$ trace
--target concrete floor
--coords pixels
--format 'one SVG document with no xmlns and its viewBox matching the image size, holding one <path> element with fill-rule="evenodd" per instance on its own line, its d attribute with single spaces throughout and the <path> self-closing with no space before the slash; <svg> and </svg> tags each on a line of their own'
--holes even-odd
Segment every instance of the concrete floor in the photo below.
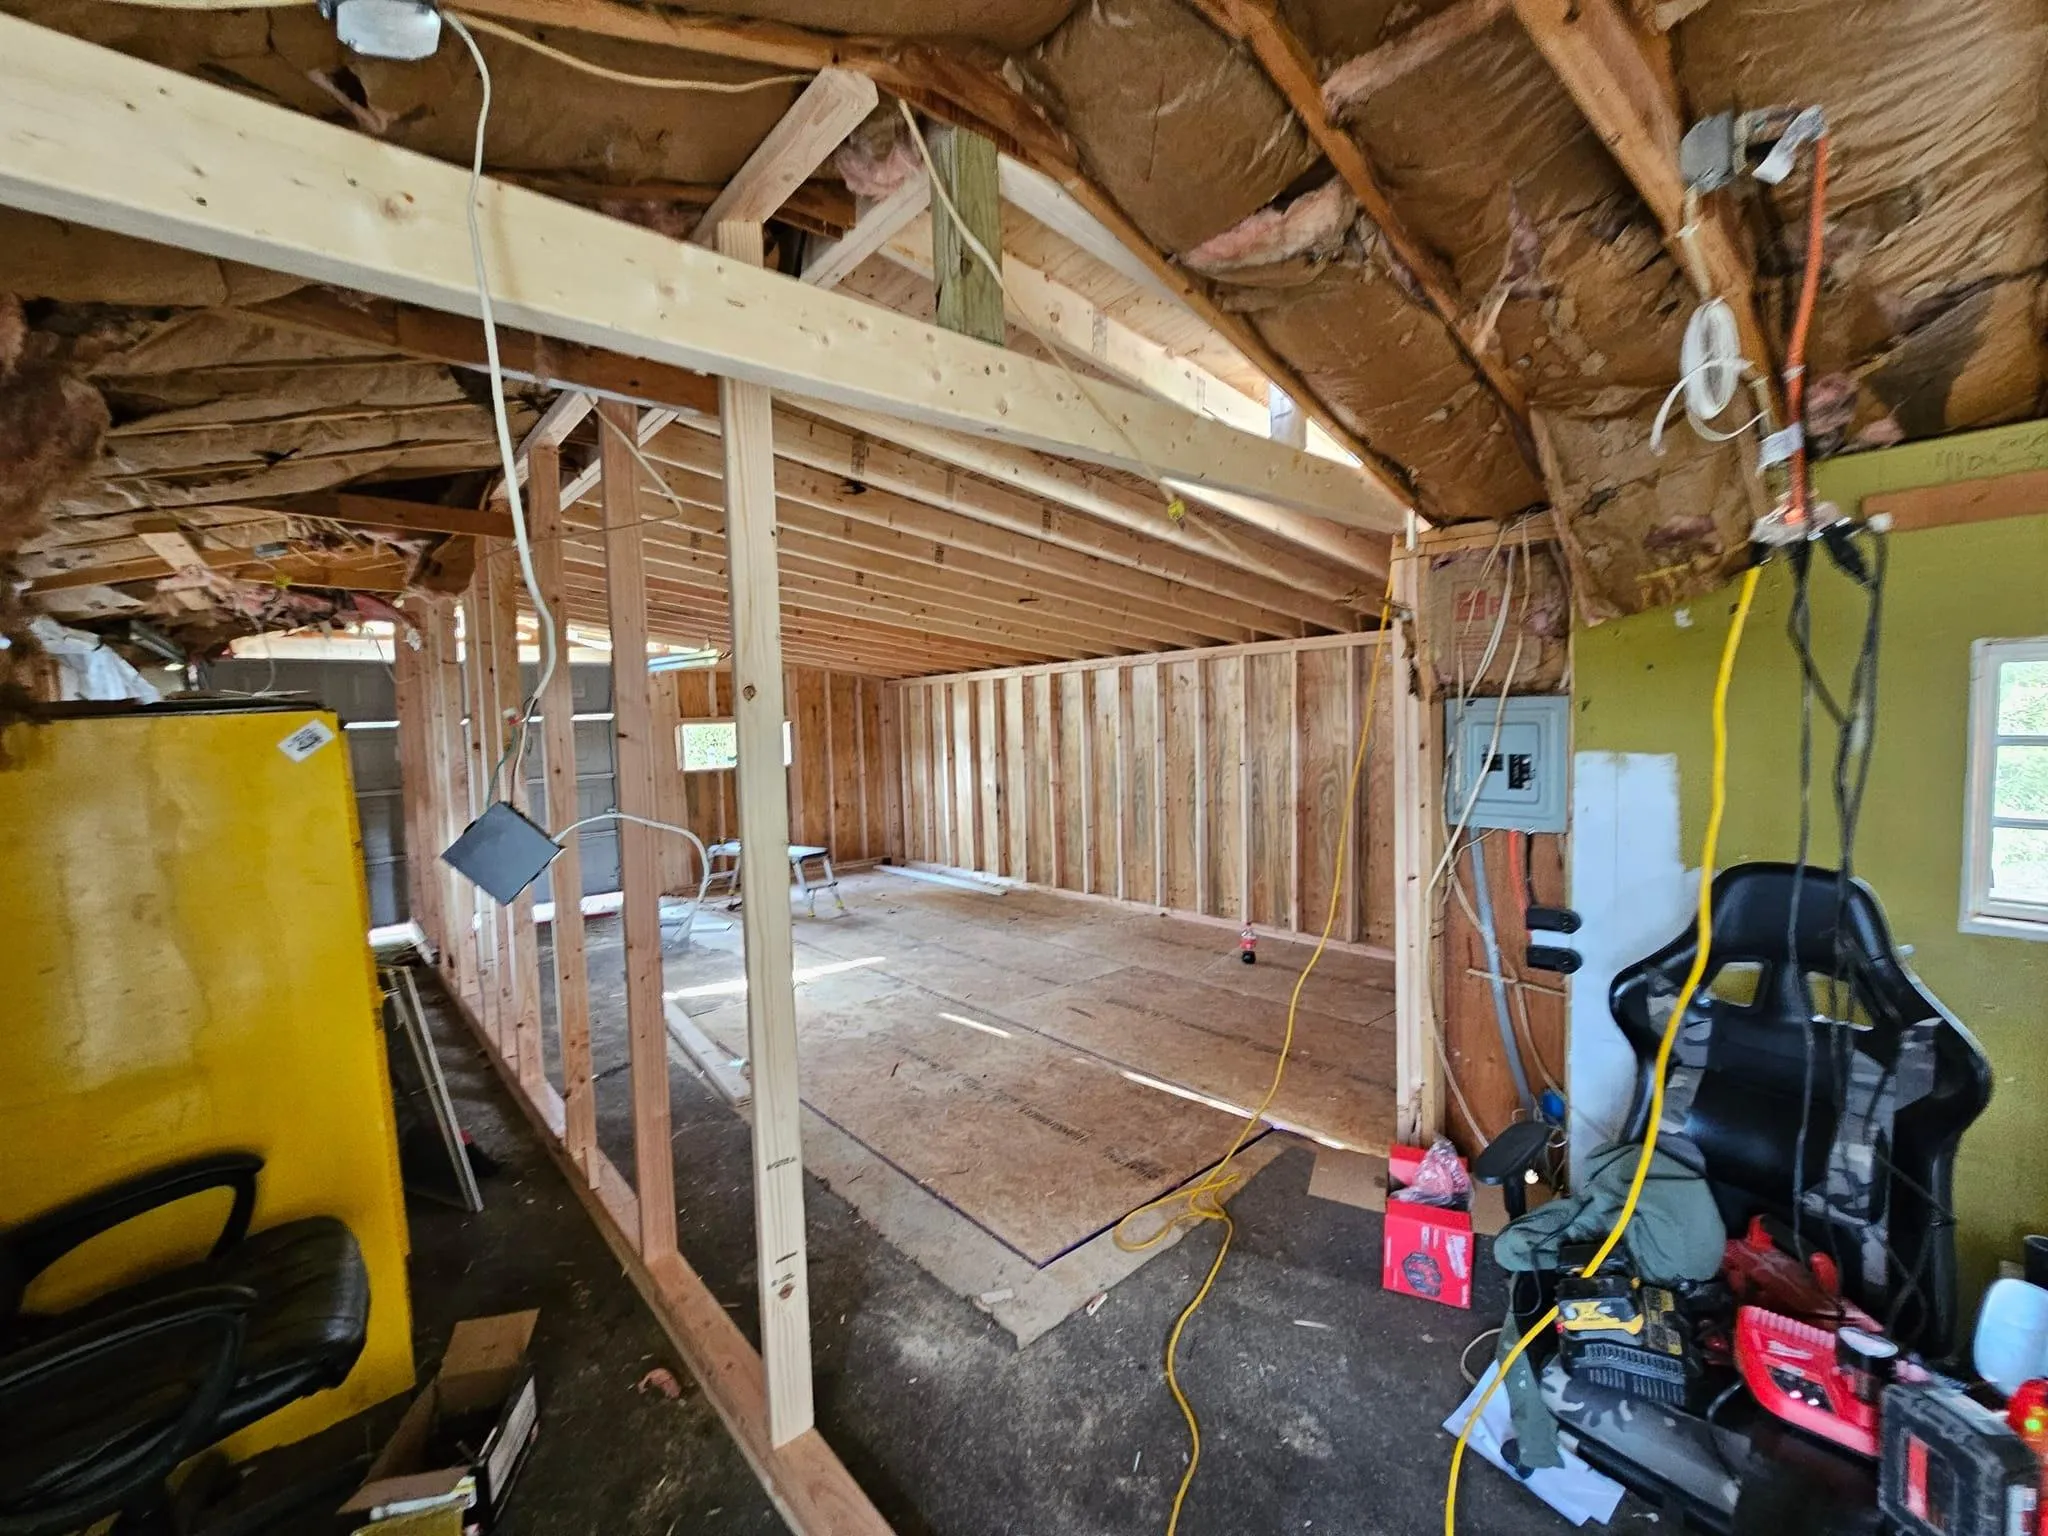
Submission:
<svg viewBox="0 0 2048 1536">
<path fill-rule="evenodd" d="M 814 1178 L 807 1189 L 820 1429 L 901 1536 L 1098 1536 L 1160 1532 L 1185 1457 L 1185 1427 L 1159 1376 L 1164 1336 L 1213 1255 L 1218 1233 L 1207 1227 L 1115 1288 L 1096 1316 L 1076 1315 L 1026 1349 L 886 1243 Z M 1462 1395 L 1458 1350 L 1501 1311 L 1502 1288 L 1489 1272 L 1471 1314 L 1384 1293 L 1378 1284 L 1379 1218 L 1306 1196 L 1311 1156 L 1296 1147 L 1259 1175 L 1235 1201 L 1238 1235 L 1220 1283 L 1184 1340 L 1182 1377 L 1202 1416 L 1205 1457 L 1181 1527 L 1186 1536 L 1250 1536 L 1311 1530 L 1425 1536 L 1438 1530 L 1450 1441 L 1434 1427 Z M 760 1489 L 555 1170 L 470 1045 L 442 1022 L 444 1055 L 465 1124 L 505 1164 L 479 1217 L 425 1205 L 414 1209 L 414 1301 L 423 1374 L 460 1316 L 537 1305 L 544 1430 L 504 1536 L 661 1536 L 782 1530 Z M 672 1071 L 682 1251 L 754 1336 L 748 1128 L 691 1070 Z M 1502 1475 L 1476 1462 L 1466 1469 L 1459 1528 L 1470 1536 L 1519 1536 L 1570 1529 Z M 622 1167 L 630 1168 L 621 1071 L 601 1098 L 601 1135 Z M 684 1383 L 679 1402 L 634 1390 L 652 1365 L 667 1364 Z M 600 1024 L 598 1070 L 623 1064 L 624 1040 Z M 1652 1518 L 1626 1504 L 1616 1529 L 1648 1532 Z"/>
</svg>

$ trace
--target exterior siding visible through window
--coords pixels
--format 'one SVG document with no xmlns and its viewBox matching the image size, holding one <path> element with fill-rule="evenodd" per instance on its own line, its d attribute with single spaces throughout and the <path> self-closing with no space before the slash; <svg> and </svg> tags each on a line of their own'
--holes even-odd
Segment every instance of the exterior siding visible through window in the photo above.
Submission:
<svg viewBox="0 0 2048 1536">
<path fill-rule="evenodd" d="M 1964 870 L 1960 927 L 1967 932 L 2048 940 L 2048 636 L 2028 639 L 1980 640 L 1973 645 Z"/>
</svg>

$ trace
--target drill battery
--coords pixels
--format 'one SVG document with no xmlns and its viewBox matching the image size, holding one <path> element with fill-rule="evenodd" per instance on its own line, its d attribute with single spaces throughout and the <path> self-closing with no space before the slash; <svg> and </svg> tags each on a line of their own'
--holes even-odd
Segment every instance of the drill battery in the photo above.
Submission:
<svg viewBox="0 0 2048 1536">
<path fill-rule="evenodd" d="M 1637 1277 L 1623 1273 L 1603 1273 L 1589 1277 L 1573 1274 L 1558 1282 L 1557 1297 L 1561 1363 L 1569 1376 L 1640 1399 L 1674 1407 L 1686 1406 L 1700 1372 L 1687 1323 L 1670 1289 L 1642 1283 Z"/>
<path fill-rule="evenodd" d="M 1895 1383 L 1882 1395 L 1880 1507 L 1892 1530 L 1903 1536 L 2036 1536 L 2042 1472 L 2034 1454 L 2003 1418 L 1957 1390 L 1943 1385 Z"/>
</svg>

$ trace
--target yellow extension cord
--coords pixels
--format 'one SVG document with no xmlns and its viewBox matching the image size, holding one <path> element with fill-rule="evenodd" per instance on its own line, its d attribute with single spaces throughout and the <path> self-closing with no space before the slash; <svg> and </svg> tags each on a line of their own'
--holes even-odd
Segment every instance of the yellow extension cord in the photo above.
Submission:
<svg viewBox="0 0 2048 1536">
<path fill-rule="evenodd" d="M 1181 1227 L 1211 1220 L 1223 1223 L 1223 1238 L 1199 1289 L 1174 1323 L 1165 1348 L 1164 1368 L 1167 1384 L 1187 1423 L 1191 1446 L 1189 1459 L 1172 1504 L 1165 1536 L 1175 1536 L 1183 1507 L 1199 1466 L 1202 1444 L 1199 1420 L 1177 1377 L 1177 1350 L 1184 1330 L 1213 1287 L 1231 1245 L 1235 1226 L 1224 1204 L 1224 1196 L 1239 1181 L 1230 1164 L 1265 1117 L 1280 1089 L 1293 1041 L 1300 994 L 1325 951 L 1336 920 L 1346 875 L 1347 839 L 1339 838 L 1335 856 L 1333 885 L 1325 922 L 1314 950 L 1292 988 L 1281 1050 L 1265 1095 L 1246 1120 L 1224 1157 L 1199 1181 L 1128 1212 L 1112 1233 L 1118 1248 L 1138 1252 L 1157 1245 Z M 1350 771 L 1340 828 L 1350 825 L 1356 803 L 1357 789 L 1372 734 L 1376 697 L 1387 648 L 1384 641 L 1378 646 L 1368 684 L 1364 715 Z M 1179 1202 L 1184 1205 L 1147 1238 L 1134 1241 L 1124 1237 L 1125 1224 L 1144 1213 Z M 1392 604 L 1390 591 L 1380 607 L 1380 634 L 1387 636 Z"/>
<path fill-rule="evenodd" d="M 1647 1128 L 1632 1181 L 1617 1222 L 1582 1273 L 1593 1276 L 1621 1241 L 1634 1215 L 1652 1162 L 1662 1116 L 1667 1065 L 1684 1017 L 1705 974 L 1712 937 L 1711 890 L 1719 835 L 1726 801 L 1727 699 L 1736 659 L 1761 570 L 1753 565 L 1745 574 L 1721 658 L 1712 701 L 1712 758 L 1710 808 L 1703 842 L 1694 958 L 1663 1032 L 1655 1064 Z M 1454 1448 L 1444 1509 L 1444 1536 L 1455 1536 L 1455 1509 L 1459 1474 L 1467 1441 L 1488 1401 L 1532 1341 L 1556 1320 L 1554 1305 L 1515 1342 L 1492 1382 L 1468 1416 Z"/>
</svg>

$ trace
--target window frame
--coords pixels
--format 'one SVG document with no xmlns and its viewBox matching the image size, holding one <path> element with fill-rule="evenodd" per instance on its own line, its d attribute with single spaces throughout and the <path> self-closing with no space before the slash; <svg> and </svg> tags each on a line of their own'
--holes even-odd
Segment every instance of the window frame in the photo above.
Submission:
<svg viewBox="0 0 2048 1536">
<path fill-rule="evenodd" d="M 685 732 L 692 727 L 721 726 L 736 726 L 736 718 L 729 716 L 692 718 L 677 722 L 675 740 L 676 759 L 679 771 L 686 775 L 693 774 L 737 771 L 737 760 L 729 765 L 695 768 L 688 766 L 686 758 Z M 785 718 L 783 722 L 783 742 L 785 771 L 793 766 L 794 732 L 792 719 Z"/>
<path fill-rule="evenodd" d="M 2007 663 L 2048 661 L 2048 635 L 2023 638 L 1983 638 L 1972 643 L 1968 724 L 1963 871 L 1959 928 L 1961 932 L 2048 942 L 2048 902 L 1999 901 L 1991 895 L 1991 850 L 1993 829 L 2003 826 L 2048 830 L 2048 818 L 2002 817 L 1995 813 L 1995 774 L 1998 748 L 2008 745 L 2048 745 L 2048 733 L 1999 734 L 1998 729 L 1998 677 Z"/>
</svg>

